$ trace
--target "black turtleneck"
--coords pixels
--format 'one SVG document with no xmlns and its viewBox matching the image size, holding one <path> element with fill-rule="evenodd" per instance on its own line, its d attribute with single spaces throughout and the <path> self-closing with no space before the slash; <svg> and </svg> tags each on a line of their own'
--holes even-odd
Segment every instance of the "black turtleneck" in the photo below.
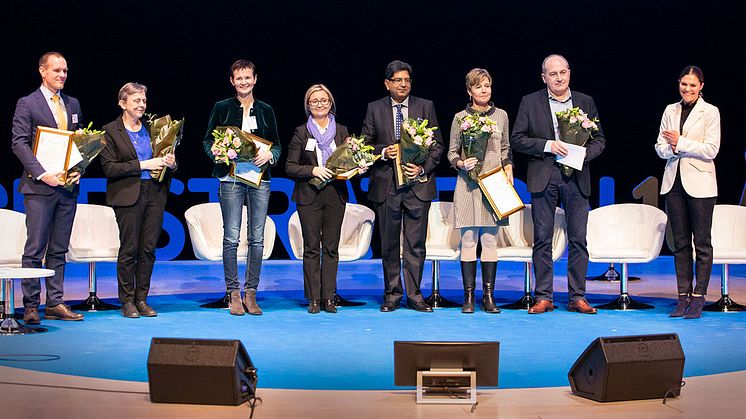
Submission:
<svg viewBox="0 0 746 419">
<path fill-rule="evenodd" d="M 696 104 L 698 100 L 698 99 L 692 102 L 693 103 L 688 104 L 683 101 L 681 103 L 682 109 L 680 121 L 680 126 L 679 133 L 682 134 L 683 132 L 683 127 L 687 118 L 690 115 L 691 111 Z"/>
</svg>

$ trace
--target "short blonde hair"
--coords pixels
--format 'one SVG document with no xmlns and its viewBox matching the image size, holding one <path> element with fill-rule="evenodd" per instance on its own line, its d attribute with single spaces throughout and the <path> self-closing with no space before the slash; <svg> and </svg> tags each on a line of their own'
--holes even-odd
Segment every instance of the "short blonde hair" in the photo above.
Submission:
<svg viewBox="0 0 746 419">
<path fill-rule="evenodd" d="M 147 94 L 147 87 L 142 84 L 134 82 L 128 82 L 119 90 L 118 101 L 126 101 L 129 96 L 138 93 L 142 93 Z"/>
<path fill-rule="evenodd" d="M 336 111 L 336 107 L 334 98 L 331 92 L 328 87 L 323 84 L 315 84 L 308 88 L 305 94 L 304 101 L 304 108 L 306 116 L 310 115 L 308 103 L 310 97 L 314 92 L 322 91 L 326 93 L 330 100 L 330 111 L 333 115 Z"/>
<path fill-rule="evenodd" d="M 483 78 L 487 78 L 491 85 L 492 83 L 492 77 L 486 69 L 478 68 L 473 68 L 466 74 L 465 78 L 465 82 L 467 91 L 472 87 L 480 83 Z"/>
</svg>

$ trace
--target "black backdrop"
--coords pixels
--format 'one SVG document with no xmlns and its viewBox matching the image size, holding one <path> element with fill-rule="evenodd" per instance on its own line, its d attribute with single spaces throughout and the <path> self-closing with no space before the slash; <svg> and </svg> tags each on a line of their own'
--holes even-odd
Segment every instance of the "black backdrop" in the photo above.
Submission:
<svg viewBox="0 0 746 419">
<path fill-rule="evenodd" d="M 249 58 L 257 64 L 259 80 L 254 95 L 275 107 L 282 140 L 287 143 L 294 127 L 304 122 L 302 95 L 310 83 L 323 82 L 330 87 L 337 101 L 338 120 L 356 133 L 360 130 L 367 103 L 384 95 L 383 74 L 386 63 L 397 58 L 414 65 L 413 94 L 434 100 L 446 139 L 452 117 L 467 102 L 463 78 L 468 69 L 481 66 L 492 72 L 494 104 L 507 110 L 512 122 L 522 95 L 542 88 L 539 63 L 549 53 L 565 54 L 573 69 L 571 88 L 594 95 L 607 137 L 607 150 L 591 165 L 595 188 L 592 206 L 598 205 L 598 179 L 604 175 L 615 178 L 615 202 L 637 202 L 630 191 L 648 176 L 661 177 L 663 164 L 652 149 L 664 106 L 679 99 L 676 81 L 680 69 L 692 63 L 704 69 L 706 99 L 720 108 L 722 120 L 722 146 L 716 162 L 720 189 L 719 203 L 738 203 L 744 186 L 744 147 L 737 120 L 744 94 L 740 64 L 745 52 L 738 29 L 744 15 L 723 2 L 683 1 L 449 1 L 228 1 L 174 2 L 40 1 L 7 2 L 1 18 L 5 81 L 0 102 L 0 130 L 6 134 L 0 179 L 8 195 L 7 207 L 13 207 L 12 182 L 21 174 L 21 165 L 10 152 L 10 126 L 16 100 L 39 87 L 37 60 L 44 51 L 57 50 L 67 57 L 70 72 L 65 91 L 81 100 L 84 119 L 99 127 L 120 115 L 115 96 L 123 83 L 136 80 L 149 86 L 149 112 L 187 118 L 184 139 L 178 158 L 181 169 L 176 178 L 183 180 L 210 175 L 210 163 L 200 148 L 212 103 L 234 93 L 228 81 L 228 67 L 237 58 Z M 179 216 L 188 206 L 207 201 L 206 193 L 187 193 L 170 198 L 167 210 Z M 287 199 L 273 194 L 270 213 L 285 211 Z M 444 160 L 438 173 L 446 177 L 455 175 Z M 525 180 L 525 164 L 517 158 L 517 177 Z M 273 176 L 284 177 L 284 157 Z M 287 257 L 282 246 L 275 246 L 274 257 Z M 91 203 L 103 203 L 103 193 L 90 196 Z M 182 258 L 193 257 L 187 240 Z M 101 177 L 100 168 L 94 167 L 87 176 Z M 440 199 L 448 200 L 453 196 L 445 192 Z M 374 238 L 374 254 L 379 250 Z"/>
</svg>

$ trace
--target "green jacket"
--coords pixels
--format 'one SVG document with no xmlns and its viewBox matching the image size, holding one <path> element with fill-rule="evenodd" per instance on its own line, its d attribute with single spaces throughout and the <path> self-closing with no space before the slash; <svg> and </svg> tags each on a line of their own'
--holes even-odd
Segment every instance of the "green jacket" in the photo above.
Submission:
<svg viewBox="0 0 746 419">
<path fill-rule="evenodd" d="M 219 126 L 235 126 L 240 128 L 242 124 L 243 111 L 237 98 L 234 97 L 217 102 L 214 106 L 210 116 L 207 129 L 203 143 L 204 150 L 214 165 L 212 175 L 219 178 L 229 174 L 229 166 L 222 163 L 216 163 L 210 150 L 214 141 L 212 131 Z M 258 128 L 252 133 L 272 142 L 270 150 L 273 156 L 270 162 L 270 166 L 276 166 L 279 160 L 281 149 L 275 114 L 271 106 L 258 100 L 253 103 L 253 113 L 256 118 Z M 272 179 L 269 166 L 261 179 L 266 180 Z"/>
</svg>

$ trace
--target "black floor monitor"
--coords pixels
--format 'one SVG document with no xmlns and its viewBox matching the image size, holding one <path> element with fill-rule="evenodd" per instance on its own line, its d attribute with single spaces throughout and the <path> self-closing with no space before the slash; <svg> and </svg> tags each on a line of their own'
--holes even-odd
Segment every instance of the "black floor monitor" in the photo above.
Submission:
<svg viewBox="0 0 746 419">
<path fill-rule="evenodd" d="M 433 341 L 394 341 L 394 352 L 395 386 L 417 386 L 417 371 L 428 371 L 432 369 L 460 369 L 464 371 L 476 371 L 477 386 L 498 386 L 499 341 L 465 342 Z"/>
</svg>

